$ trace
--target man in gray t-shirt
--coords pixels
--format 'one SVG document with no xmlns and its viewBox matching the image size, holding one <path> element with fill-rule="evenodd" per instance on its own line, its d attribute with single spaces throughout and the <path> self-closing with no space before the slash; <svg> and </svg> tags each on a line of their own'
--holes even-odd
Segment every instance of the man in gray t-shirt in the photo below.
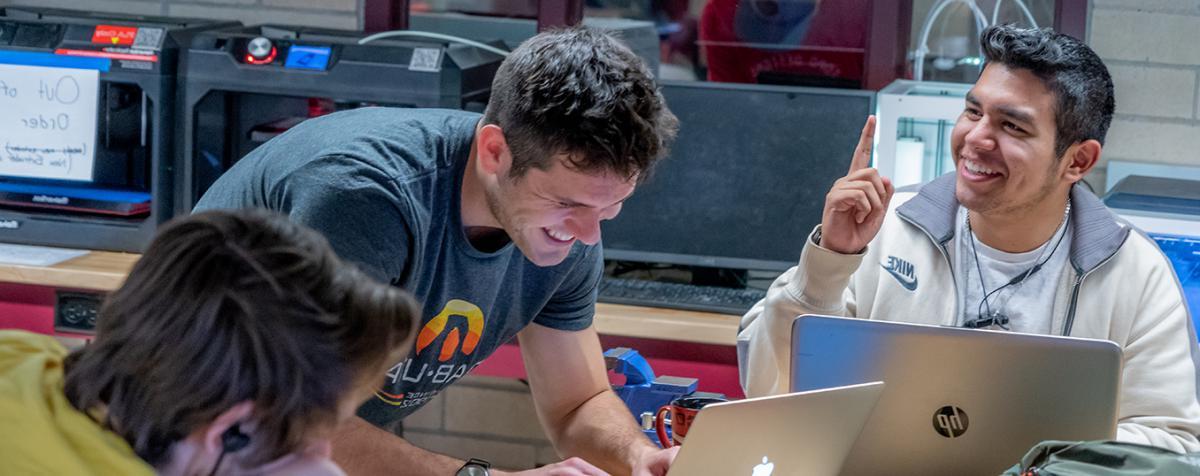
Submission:
<svg viewBox="0 0 1200 476">
<path fill-rule="evenodd" d="M 599 221 L 614 218 L 639 181 L 664 154 L 677 126 L 643 63 L 624 46 L 602 33 L 578 29 L 538 35 L 513 52 L 500 67 L 485 115 L 445 110 L 373 108 L 342 112 L 304 122 L 246 156 L 217 181 L 197 205 L 197 209 L 263 207 L 288 213 L 292 218 L 323 233 L 339 255 L 375 277 L 407 289 L 424 302 L 423 316 L 412 355 L 389 370 L 378 392 L 335 437 L 334 459 L 350 473 L 453 474 L 463 462 L 421 450 L 378 428 L 406 417 L 515 336 L 519 339 L 538 415 L 559 453 L 576 457 L 532 474 L 601 474 L 592 464 L 617 473 L 664 474 L 675 452 L 658 450 L 641 433 L 621 401 L 611 392 L 592 316 L 602 265 Z"/>
</svg>

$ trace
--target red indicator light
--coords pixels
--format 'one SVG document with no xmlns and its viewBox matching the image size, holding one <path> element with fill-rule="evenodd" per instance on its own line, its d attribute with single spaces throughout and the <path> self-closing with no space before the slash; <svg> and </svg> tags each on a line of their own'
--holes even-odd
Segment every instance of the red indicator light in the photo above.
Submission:
<svg viewBox="0 0 1200 476">
<path fill-rule="evenodd" d="M 263 64 L 268 64 L 272 62 L 277 56 L 277 48 L 272 47 L 270 51 L 266 56 L 261 58 L 257 58 L 253 55 L 249 53 L 245 55 L 244 59 L 246 63 L 258 65 Z"/>
</svg>

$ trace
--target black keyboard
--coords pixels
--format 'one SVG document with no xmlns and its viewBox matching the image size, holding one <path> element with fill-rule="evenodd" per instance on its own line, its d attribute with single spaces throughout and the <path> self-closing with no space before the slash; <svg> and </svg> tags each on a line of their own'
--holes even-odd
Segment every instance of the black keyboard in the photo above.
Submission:
<svg viewBox="0 0 1200 476">
<path fill-rule="evenodd" d="M 599 301 L 608 303 L 670 308 L 740 315 L 747 311 L 767 294 L 765 290 L 750 288 L 738 289 L 722 287 L 684 284 L 645 280 L 604 277 L 599 286 Z"/>
</svg>

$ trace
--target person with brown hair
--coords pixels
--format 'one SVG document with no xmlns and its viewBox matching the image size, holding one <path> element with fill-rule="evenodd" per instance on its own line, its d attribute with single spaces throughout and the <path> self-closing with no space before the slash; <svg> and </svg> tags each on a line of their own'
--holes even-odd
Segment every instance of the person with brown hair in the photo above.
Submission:
<svg viewBox="0 0 1200 476">
<path fill-rule="evenodd" d="M 343 474 L 330 458 L 329 436 L 370 394 L 378 374 L 410 349 L 417 312 L 416 301 L 404 291 L 376 282 L 335 256 L 323 237 L 274 213 L 261 210 L 209 212 L 176 219 L 161 230 L 120 288 L 106 298 L 98 316 L 96 339 L 70 354 L 51 337 L 18 331 L 0 331 L 0 450 L 5 470 L 18 474 L 230 474 L 251 471 L 257 474 Z"/>
<path fill-rule="evenodd" d="M 414 447 L 393 432 L 396 425 L 475 367 L 503 344 L 518 338 L 535 408 L 546 435 L 566 461 L 534 470 L 530 474 L 664 474 L 674 452 L 657 448 L 642 433 L 624 403 L 611 391 L 593 316 L 603 265 L 600 222 L 616 217 L 625 201 L 665 154 L 678 126 L 646 65 L 623 44 L 603 32 L 576 28 L 540 33 L 512 51 L 498 68 L 485 114 L 436 109 L 362 108 L 310 119 L 262 145 L 232 166 L 204 195 L 195 209 L 263 207 L 288 213 L 291 218 L 324 233 L 340 256 L 377 278 L 410 290 L 424 302 L 421 332 L 413 352 L 379 375 L 379 389 L 337 437 L 335 459 L 353 473 L 402 475 L 503 474 L 477 459 L 469 463 Z"/>
</svg>

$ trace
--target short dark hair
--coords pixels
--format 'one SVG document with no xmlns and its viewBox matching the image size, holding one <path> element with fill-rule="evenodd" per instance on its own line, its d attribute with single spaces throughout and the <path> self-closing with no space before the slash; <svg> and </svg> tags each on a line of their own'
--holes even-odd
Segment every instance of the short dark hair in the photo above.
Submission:
<svg viewBox="0 0 1200 476">
<path fill-rule="evenodd" d="M 1075 38 L 1047 29 L 1024 29 L 1009 25 L 994 25 L 983 30 L 980 40 L 986 63 L 999 63 L 1008 67 L 1028 70 L 1040 79 L 1055 97 L 1055 121 L 1056 125 L 1055 148 L 1057 157 L 1061 157 L 1071 145 L 1091 138 L 1103 144 L 1115 110 L 1115 101 L 1111 76 L 1099 56 L 1088 46 Z"/>
<path fill-rule="evenodd" d="M 493 82 L 490 100 L 484 114 L 484 122 L 501 127 L 513 158 L 510 176 L 521 177 L 531 166 L 543 170 L 550 168 L 554 154 L 567 154 L 570 166 L 580 171 L 613 173 L 625 178 L 645 178 L 656 161 L 665 155 L 678 127 L 678 121 L 668 109 L 649 69 L 630 49 L 608 34 L 587 28 L 571 28 L 544 32 L 522 43 L 502 63 Z"/>
<path fill-rule="evenodd" d="M 98 315 L 96 340 L 66 358 L 64 391 L 70 402 L 128 441 L 138 456 L 152 465 L 165 464 L 172 446 L 238 403 L 253 401 L 254 439 L 242 462 L 256 466 L 300 449 L 308 429 L 337 424 L 337 406 L 357 387 L 376 377 L 408 348 L 419 311 L 409 293 L 372 280 L 350 265 L 340 261 L 320 234 L 288 221 L 285 216 L 262 210 L 206 212 L 178 218 L 160 230 L 123 285 L 106 299 Z"/>
</svg>

